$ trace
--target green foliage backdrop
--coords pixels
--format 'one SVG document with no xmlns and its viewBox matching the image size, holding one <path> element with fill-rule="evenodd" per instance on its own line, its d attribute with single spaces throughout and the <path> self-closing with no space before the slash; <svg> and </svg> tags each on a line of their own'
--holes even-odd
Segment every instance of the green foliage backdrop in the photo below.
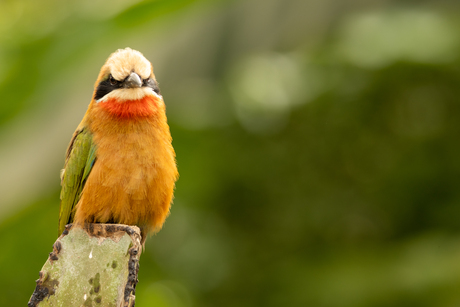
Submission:
<svg viewBox="0 0 460 307">
<path fill-rule="evenodd" d="M 141 51 L 153 64 L 166 104 L 180 172 L 172 212 L 162 231 L 148 240 L 142 256 L 136 306 L 322 306 L 326 307 L 387 306 L 455 306 L 460 304 L 460 166 L 458 137 L 460 132 L 460 6 L 457 1 L 261 0 L 236 1 L 174 0 L 144 1 L 85 0 L 81 1 L 0 1 L 0 267 L 2 272 L 0 306 L 24 306 L 34 289 L 35 281 L 56 237 L 59 196 L 59 171 L 63 164 L 65 149 L 89 102 L 98 70 L 111 52 L 128 46 Z"/>
</svg>

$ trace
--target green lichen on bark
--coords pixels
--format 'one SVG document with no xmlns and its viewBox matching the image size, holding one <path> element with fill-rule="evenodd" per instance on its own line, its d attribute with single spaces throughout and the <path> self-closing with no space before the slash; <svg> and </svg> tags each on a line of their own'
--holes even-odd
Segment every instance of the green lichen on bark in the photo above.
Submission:
<svg viewBox="0 0 460 307">
<path fill-rule="evenodd" d="M 60 237 L 54 246 L 54 250 L 40 272 L 40 278 L 37 282 L 37 287 L 28 306 L 89 306 L 93 307 L 102 306 L 128 306 L 130 297 L 134 298 L 134 291 L 137 280 L 138 261 L 140 252 L 140 235 L 137 227 L 129 227 L 122 225 L 93 224 L 90 228 L 86 229 L 73 227 L 67 234 Z M 133 273 L 132 262 L 137 263 Z"/>
</svg>

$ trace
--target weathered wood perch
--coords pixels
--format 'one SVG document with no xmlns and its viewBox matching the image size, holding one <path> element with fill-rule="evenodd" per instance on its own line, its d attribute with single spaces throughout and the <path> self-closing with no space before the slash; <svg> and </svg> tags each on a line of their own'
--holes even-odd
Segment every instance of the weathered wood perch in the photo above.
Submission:
<svg viewBox="0 0 460 307">
<path fill-rule="evenodd" d="M 70 307 L 75 306 L 102 306 L 125 307 L 134 306 L 135 295 L 135 288 L 138 281 L 139 259 L 141 251 L 141 239 L 139 227 L 116 224 L 88 224 L 85 228 L 73 227 L 69 223 L 63 233 L 53 245 L 53 249 L 39 274 L 40 278 L 36 282 L 37 284 L 28 304 L 29 307 L 60 306 Z"/>
</svg>

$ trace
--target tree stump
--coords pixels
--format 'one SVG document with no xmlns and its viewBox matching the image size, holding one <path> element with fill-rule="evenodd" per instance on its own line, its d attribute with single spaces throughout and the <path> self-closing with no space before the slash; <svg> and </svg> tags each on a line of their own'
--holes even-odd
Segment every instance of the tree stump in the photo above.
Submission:
<svg viewBox="0 0 460 307">
<path fill-rule="evenodd" d="M 36 281 L 37 285 L 28 304 L 29 307 L 60 306 L 70 307 L 75 306 L 102 306 L 125 307 L 134 306 L 135 294 L 135 288 L 138 281 L 139 259 L 141 251 L 141 235 L 138 227 L 118 224 L 87 224 L 84 228 L 74 227 L 70 223 L 54 244 L 53 249 L 39 274 L 40 278 Z"/>
</svg>

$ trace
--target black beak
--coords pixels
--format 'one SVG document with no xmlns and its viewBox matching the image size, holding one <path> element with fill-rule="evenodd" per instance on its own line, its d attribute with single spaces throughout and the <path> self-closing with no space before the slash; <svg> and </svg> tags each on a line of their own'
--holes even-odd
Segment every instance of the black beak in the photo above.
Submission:
<svg viewBox="0 0 460 307">
<path fill-rule="evenodd" d="M 128 88 L 137 88 L 142 87 L 142 81 L 140 77 L 135 73 L 133 73 L 135 72 L 131 73 L 129 77 L 123 81 L 123 87 Z"/>
</svg>

